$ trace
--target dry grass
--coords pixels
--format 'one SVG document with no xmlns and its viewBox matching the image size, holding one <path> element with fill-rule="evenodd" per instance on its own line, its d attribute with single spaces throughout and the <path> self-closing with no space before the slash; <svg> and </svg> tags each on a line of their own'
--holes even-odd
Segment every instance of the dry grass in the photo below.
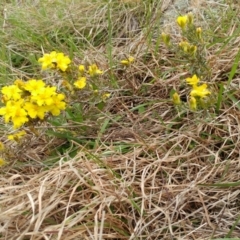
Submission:
<svg viewBox="0 0 240 240">
<path fill-rule="evenodd" d="M 95 111 L 93 116 L 85 110 L 89 117 L 88 121 L 80 126 L 88 127 L 84 134 L 82 130 L 78 141 L 63 140 L 47 137 L 43 131 L 47 126 L 40 128 L 41 134 L 37 136 L 29 132 L 28 140 L 21 147 L 8 145 L 16 156 L 8 166 L 2 168 L 0 187 L 0 229 L 1 239 L 63 240 L 98 239 L 189 239 L 198 240 L 230 237 L 229 231 L 232 227 L 231 237 L 240 237 L 239 212 L 240 208 L 239 195 L 240 150 L 239 129 L 240 125 L 239 98 L 239 69 L 235 74 L 224 95 L 219 114 L 212 108 L 198 112 L 184 111 L 179 114 L 169 99 L 170 90 L 174 89 L 180 90 L 182 99 L 186 98 L 186 90 L 182 88 L 182 79 L 190 75 L 184 64 L 162 45 L 158 45 L 158 24 L 161 13 L 158 1 L 147 2 L 133 1 L 127 4 L 119 1 L 107 5 L 103 0 L 97 4 L 87 1 L 65 1 L 52 1 L 35 1 L 33 5 L 26 3 L 11 4 L 6 2 L 7 18 L 3 20 L 6 48 L 1 49 L 2 82 L 12 80 L 19 75 L 24 78 L 37 76 L 37 72 L 30 70 L 35 61 L 29 62 L 32 54 L 40 55 L 42 46 L 47 53 L 55 47 L 67 53 L 71 49 L 77 63 L 81 61 L 95 61 L 105 72 L 109 79 L 107 88 L 112 94 L 103 112 Z M 220 83 L 226 84 L 239 48 L 239 10 L 236 5 L 232 10 L 226 2 L 219 10 L 223 13 L 217 22 L 207 8 L 197 15 L 200 25 L 205 26 L 208 32 L 206 37 L 209 44 L 205 54 L 211 70 L 208 79 L 212 89 L 218 90 Z M 117 62 L 130 53 L 136 58 L 136 62 L 126 72 L 115 66 Z M 50 158 L 51 150 L 66 143 L 70 146 L 62 153 Z M 179 40 L 179 33 L 172 33 L 173 42 Z M 16 61 L 13 57 L 19 57 L 20 67 L 16 65 Z M 77 151 L 74 157 L 70 154 L 72 149 Z M 115 79 L 119 87 L 113 89 Z M 1 139 L 7 142 L 4 134 Z"/>
</svg>

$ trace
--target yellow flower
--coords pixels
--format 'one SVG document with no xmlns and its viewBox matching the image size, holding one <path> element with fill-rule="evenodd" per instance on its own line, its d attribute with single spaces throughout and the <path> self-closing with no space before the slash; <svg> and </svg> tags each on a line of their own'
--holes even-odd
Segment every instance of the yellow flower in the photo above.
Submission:
<svg viewBox="0 0 240 240">
<path fill-rule="evenodd" d="M 190 77 L 186 79 L 186 82 L 190 85 L 195 86 L 199 83 L 199 79 L 196 75 L 195 73 L 190 79 Z"/>
<path fill-rule="evenodd" d="M 22 91 L 18 86 L 14 85 L 9 85 L 11 86 L 4 86 L 1 91 L 4 96 L 5 96 L 5 100 L 11 100 L 9 99 L 17 100 L 21 98 L 21 95 Z"/>
<path fill-rule="evenodd" d="M 79 65 L 79 70 L 81 75 L 83 75 L 85 72 L 85 66 L 83 65 Z"/>
<path fill-rule="evenodd" d="M 122 60 L 121 59 L 121 64 L 126 66 L 130 66 L 134 61 L 135 60 L 134 57 L 130 56 L 129 58 Z"/>
<path fill-rule="evenodd" d="M 53 104 L 49 107 L 49 111 L 51 112 L 53 116 L 58 116 L 60 113 L 62 109 L 63 111 L 66 107 L 66 103 L 64 102 L 65 96 L 66 95 L 61 94 L 57 94 L 57 95 L 53 97 Z"/>
<path fill-rule="evenodd" d="M 36 94 L 39 90 L 40 92 L 40 89 L 44 88 L 45 84 L 42 80 L 31 79 L 29 80 L 25 83 L 24 89 L 29 92 L 33 93 L 35 92 Z"/>
<path fill-rule="evenodd" d="M 22 90 L 23 88 L 24 90 L 25 82 L 20 79 L 16 79 L 14 82 L 14 86 L 15 85 L 20 89 Z"/>
<path fill-rule="evenodd" d="M 56 64 L 56 63 L 57 52 L 55 51 L 53 51 L 49 54 L 44 54 L 43 57 L 40 58 L 39 57 L 38 62 L 42 64 L 42 69 L 44 70 L 50 68 L 55 68 Z"/>
<path fill-rule="evenodd" d="M 40 106 L 34 103 L 30 102 L 26 102 L 24 106 L 24 109 L 27 111 L 30 118 L 34 119 L 38 117 L 42 120 L 44 119 L 45 115 L 45 114 L 48 110 L 46 106 Z"/>
<path fill-rule="evenodd" d="M 44 54 L 42 58 L 39 58 L 38 62 L 42 64 L 42 69 L 44 70 L 50 68 L 57 68 L 64 72 L 67 70 L 68 66 L 71 62 L 71 61 L 68 56 L 66 56 L 62 53 L 58 53 L 55 51 L 53 51 L 49 54 Z"/>
<path fill-rule="evenodd" d="M 190 109 L 192 110 L 196 110 L 197 108 L 197 102 L 195 97 L 191 97 L 189 103 Z"/>
<path fill-rule="evenodd" d="M 193 88 L 191 92 L 190 93 L 191 96 L 194 97 L 198 97 L 203 98 L 212 93 L 207 89 L 207 84 L 203 84 L 199 86 L 193 85 Z"/>
<path fill-rule="evenodd" d="M 44 105 L 48 106 L 52 104 L 53 102 L 53 101 L 52 97 L 56 95 L 56 87 L 51 87 L 47 86 L 47 87 L 42 88 L 38 91 L 36 92 L 32 92 L 31 100 L 34 102 L 36 102 L 38 106 L 42 106 Z"/>
<path fill-rule="evenodd" d="M 21 109 L 22 107 L 22 105 L 24 101 L 22 98 L 21 100 L 15 101 L 8 101 L 6 102 L 6 106 L 1 108 L 0 109 L 0 115 L 4 116 L 5 122 L 6 123 L 8 123 L 15 115 L 16 109 Z"/>
<path fill-rule="evenodd" d="M 13 108 L 9 107 L 5 106 L 7 107 L 1 107 L 0 110 L 0 115 L 4 116 L 5 123 L 9 123 L 10 119 L 12 116 L 12 109 Z"/>
<path fill-rule="evenodd" d="M 83 89 L 86 85 L 86 77 L 81 77 L 76 81 L 74 82 L 74 86 L 79 89 Z"/>
<path fill-rule="evenodd" d="M 27 118 L 27 114 L 26 110 L 20 107 L 18 109 L 17 106 L 14 110 L 14 112 L 12 116 L 12 119 L 11 119 L 13 123 L 14 127 L 14 129 L 20 128 L 24 123 L 28 122 L 29 119 Z"/>
<path fill-rule="evenodd" d="M 6 161 L 4 159 L 0 158 L 0 167 L 6 164 Z"/>
<path fill-rule="evenodd" d="M 91 77 L 98 76 L 96 75 L 100 75 L 104 72 L 102 71 L 98 68 L 96 64 L 93 64 L 89 66 L 88 71 Z"/>
<path fill-rule="evenodd" d="M 182 29 L 186 29 L 185 28 L 188 23 L 189 19 L 187 15 L 183 15 L 185 16 L 179 16 L 177 19 L 177 23 Z"/>
<path fill-rule="evenodd" d="M 176 91 L 172 96 L 173 103 L 176 105 L 180 105 L 181 103 L 180 97 L 178 93 Z"/>
<path fill-rule="evenodd" d="M 68 56 L 66 56 L 62 53 L 58 53 L 56 57 L 56 60 L 57 68 L 64 72 L 67 70 L 68 66 L 71 62 L 71 61 Z"/>
</svg>

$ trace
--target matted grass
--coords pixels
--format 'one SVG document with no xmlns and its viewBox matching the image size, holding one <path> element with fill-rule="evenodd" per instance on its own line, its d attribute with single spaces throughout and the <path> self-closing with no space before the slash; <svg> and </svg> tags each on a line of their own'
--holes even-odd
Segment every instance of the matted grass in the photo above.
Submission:
<svg viewBox="0 0 240 240">
<path fill-rule="evenodd" d="M 94 103 L 83 100 L 79 108 L 75 107 L 74 117 L 67 122 L 53 126 L 49 123 L 38 124 L 35 129 L 24 128 L 28 134 L 25 140 L 18 144 L 9 142 L 6 137 L 8 128 L 2 123 L 1 128 L 2 140 L 9 149 L 8 165 L 1 168 L 0 194 L 0 229 L 1 239 L 68 239 L 100 239 L 238 239 L 240 235 L 240 187 L 240 151 L 239 130 L 240 124 L 239 55 L 239 21 L 240 17 L 239 6 L 232 1 L 219 1 L 217 8 L 210 10 L 211 2 L 194 11 L 197 24 L 202 27 L 206 46 L 203 53 L 208 69 L 201 73 L 210 86 L 216 101 L 209 109 L 194 111 L 184 109 L 177 111 L 170 98 L 170 92 L 174 89 L 179 91 L 182 99 L 186 101 L 188 91 L 183 83 L 184 79 L 192 74 L 188 69 L 186 62 L 180 54 L 176 55 L 164 46 L 159 37 L 162 30 L 169 30 L 173 42 L 178 42 L 181 37 L 174 18 L 171 27 L 164 28 L 161 24 L 162 10 L 162 1 L 106 1 L 102 0 L 90 1 L 65 0 L 43 1 L 6 1 L 0 4 L 5 17 L 1 20 L 0 75 L 0 82 L 2 86 L 12 82 L 17 78 L 27 79 L 40 77 L 38 59 L 44 52 L 56 50 L 66 53 L 78 64 L 82 62 L 95 62 L 104 72 L 101 82 L 105 84 L 104 91 L 110 91 L 111 95 L 101 112 Z M 118 65 L 119 61 L 131 55 L 135 57 L 135 63 L 125 70 Z M 53 76 L 46 75 L 45 80 L 50 81 Z"/>
</svg>

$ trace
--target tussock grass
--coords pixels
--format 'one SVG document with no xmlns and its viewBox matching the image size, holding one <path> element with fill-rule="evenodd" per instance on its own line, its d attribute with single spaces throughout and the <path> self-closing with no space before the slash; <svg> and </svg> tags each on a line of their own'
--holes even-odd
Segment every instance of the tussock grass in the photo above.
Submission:
<svg viewBox="0 0 240 240">
<path fill-rule="evenodd" d="M 85 121 L 76 119 L 55 127 L 47 123 L 41 126 L 36 126 L 37 135 L 28 128 L 28 138 L 20 145 L 12 145 L 6 140 L 5 125 L 1 125 L 2 141 L 6 142 L 11 151 L 11 162 L 1 170 L 0 195 L 0 233 L 2 239 L 177 239 L 227 239 L 240 237 L 239 214 L 240 205 L 239 158 L 240 145 L 239 138 L 239 92 L 239 7 L 230 1 L 224 1 L 212 12 L 209 4 L 201 8 L 196 17 L 203 29 L 207 45 L 203 52 L 209 67 L 206 76 L 209 84 L 217 98 L 217 108 L 212 107 L 198 112 L 177 111 L 170 99 L 170 93 L 173 88 L 178 90 L 183 100 L 187 97 L 187 90 L 183 88 L 182 80 L 190 75 L 181 56 L 176 56 L 160 42 L 162 6 L 160 1 L 64 1 L 5 1 L 0 7 L 5 11 L 5 18 L 1 19 L 0 80 L 2 85 L 20 78 L 27 79 L 39 76 L 38 57 L 44 52 L 58 50 L 70 55 L 76 63 L 85 62 L 95 62 L 105 73 L 106 88 L 112 95 L 101 112 L 94 104 L 83 102 L 82 108 L 76 109 Z M 133 65 L 125 70 L 119 67 L 118 62 L 132 54 L 136 59 Z M 180 37 L 174 26 L 171 33 L 172 41 L 177 43 Z M 75 135 L 69 135 L 59 130 L 63 128 Z M 47 81 L 52 77 L 46 76 Z"/>
</svg>

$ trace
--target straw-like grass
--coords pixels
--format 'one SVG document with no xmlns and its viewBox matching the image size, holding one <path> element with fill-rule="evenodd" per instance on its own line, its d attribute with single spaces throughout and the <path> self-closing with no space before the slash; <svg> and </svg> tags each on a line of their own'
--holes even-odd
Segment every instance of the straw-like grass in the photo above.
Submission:
<svg viewBox="0 0 240 240">
<path fill-rule="evenodd" d="M 170 93 L 173 88 L 179 91 L 183 100 L 187 98 L 188 90 L 182 87 L 183 80 L 190 75 L 182 58 L 167 49 L 159 39 L 162 29 L 169 31 L 173 42 L 178 42 L 181 36 L 173 18 L 171 24 L 164 28 L 161 18 L 168 8 L 159 1 L 73 1 L 35 1 L 5 1 L 1 7 L 5 17 L 1 20 L 2 28 L 0 55 L 0 82 L 5 85 L 17 78 L 29 79 L 39 76 L 37 58 L 44 52 L 58 50 L 70 55 L 77 64 L 84 62 L 95 62 L 105 72 L 102 80 L 105 85 L 105 90 L 111 92 L 111 96 L 102 112 L 85 101 L 82 108 L 82 117 L 86 121 L 70 120 L 68 124 L 54 128 L 48 124 L 36 125 L 37 134 L 26 128 L 28 135 L 21 145 L 10 143 L 6 138 L 6 126 L 1 124 L 2 139 L 9 149 L 10 163 L 2 168 L 0 187 L 0 231 L 1 239 L 63 240 L 98 239 L 193 239 L 195 240 L 240 238 L 240 204 L 239 200 L 240 172 L 239 154 L 240 150 L 239 131 L 240 122 L 239 61 L 239 6 L 232 1 L 218 1 L 217 5 L 208 0 L 193 11 L 207 43 L 203 53 L 209 68 L 204 74 L 218 103 L 208 109 L 196 112 L 188 111 L 177 111 L 170 100 Z M 125 70 L 118 66 L 118 61 L 132 54 L 135 58 L 134 64 Z M 75 132 L 73 136 L 66 136 L 58 128 Z M 47 74 L 46 80 L 52 80 Z M 54 137 L 45 134 L 50 132 Z M 209 8 L 217 6 L 213 11 Z"/>
</svg>

